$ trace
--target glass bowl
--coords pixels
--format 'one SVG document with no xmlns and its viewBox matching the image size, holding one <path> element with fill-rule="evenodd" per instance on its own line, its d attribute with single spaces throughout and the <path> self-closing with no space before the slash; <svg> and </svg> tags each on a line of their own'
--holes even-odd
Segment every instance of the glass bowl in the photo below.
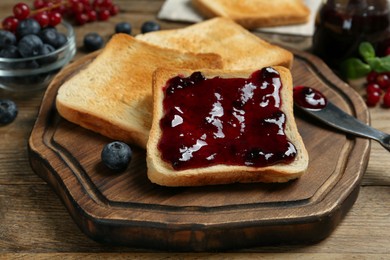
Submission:
<svg viewBox="0 0 390 260">
<path fill-rule="evenodd" d="M 73 58 L 76 52 L 76 44 L 74 31 L 71 25 L 66 22 L 63 22 L 56 26 L 57 31 L 67 35 L 67 40 L 66 44 L 47 55 L 38 56 L 26 58 L 4 58 L 0 57 L 0 88 L 12 91 L 20 92 L 24 92 L 38 90 L 46 88 L 51 81 L 55 74 Z M 45 62 L 41 66 L 36 64 L 42 64 L 42 59 L 49 59 L 54 60 L 49 63 Z"/>
</svg>

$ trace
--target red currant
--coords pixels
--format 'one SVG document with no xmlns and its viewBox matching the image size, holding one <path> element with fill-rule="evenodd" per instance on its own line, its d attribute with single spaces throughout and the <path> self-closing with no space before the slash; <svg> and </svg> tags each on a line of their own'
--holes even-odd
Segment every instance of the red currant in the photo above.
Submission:
<svg viewBox="0 0 390 260">
<path fill-rule="evenodd" d="M 100 6 L 100 4 L 101 0 L 93 0 L 92 5 L 92 6 L 95 10 L 99 8 Z"/>
<path fill-rule="evenodd" d="M 82 25 L 88 22 L 89 22 L 89 16 L 85 13 L 77 13 L 75 16 L 76 22 L 80 25 Z"/>
<path fill-rule="evenodd" d="M 37 13 L 34 17 L 35 20 L 39 23 L 42 28 L 47 27 L 49 25 L 50 21 L 48 14 L 45 12 L 39 12 L 41 13 Z"/>
<path fill-rule="evenodd" d="M 373 71 L 371 71 L 371 72 L 367 74 L 366 79 L 367 82 L 369 83 L 376 82 L 376 81 L 378 74 L 377 72 Z"/>
<path fill-rule="evenodd" d="M 96 8 L 101 8 L 106 9 L 110 8 L 113 4 L 112 0 L 94 0 L 93 3 L 93 7 Z"/>
<path fill-rule="evenodd" d="M 386 92 L 383 97 L 383 106 L 387 108 L 390 108 L 390 91 L 386 91 Z"/>
<path fill-rule="evenodd" d="M 102 6 L 107 8 L 112 6 L 113 5 L 113 1 L 111 0 L 102 0 L 101 6 L 102 4 Z"/>
<path fill-rule="evenodd" d="M 382 73 L 378 74 L 378 75 L 376 79 L 377 84 L 383 89 L 386 89 L 390 87 L 390 78 L 388 74 L 386 73 Z"/>
<path fill-rule="evenodd" d="M 377 93 L 382 93 L 382 89 L 380 87 L 377 83 L 369 83 L 366 88 L 366 92 L 368 93 L 379 92 Z"/>
<path fill-rule="evenodd" d="M 86 13 L 92 10 L 94 9 L 90 6 L 92 5 L 86 4 L 88 5 L 84 4 L 84 13 Z"/>
<path fill-rule="evenodd" d="M 109 19 L 110 15 L 110 11 L 106 9 L 99 11 L 98 14 L 98 19 L 102 21 L 105 21 Z"/>
<path fill-rule="evenodd" d="M 111 16 L 114 16 L 119 13 L 120 9 L 119 10 L 119 6 L 115 5 L 112 5 L 111 9 L 110 7 L 110 12 Z"/>
<path fill-rule="evenodd" d="M 367 93 L 366 102 L 367 106 L 372 107 L 376 106 L 379 103 L 381 96 L 378 92 L 370 92 L 372 93 Z"/>
<path fill-rule="evenodd" d="M 28 5 L 24 3 L 20 2 L 22 3 L 17 3 L 13 8 L 13 12 L 15 17 L 20 20 L 24 20 L 25 19 L 29 16 L 30 12 L 30 9 Z"/>
<path fill-rule="evenodd" d="M 88 0 L 79 0 L 82 4 L 86 6 L 90 6 L 90 1 Z"/>
<path fill-rule="evenodd" d="M 15 32 L 20 21 L 24 20 L 31 17 L 37 21 L 42 28 L 49 26 L 55 26 L 62 22 L 62 17 L 66 15 L 75 19 L 76 23 L 81 24 L 98 20 L 105 21 L 111 17 L 119 13 L 119 7 L 113 3 L 113 0 L 33 0 L 33 6 L 31 9 L 26 3 L 22 2 L 17 3 L 13 8 L 14 15 L 6 18 L 2 21 L 2 28 L 11 32 Z"/>
<path fill-rule="evenodd" d="M 19 20 L 13 16 L 7 16 L 2 22 L 2 26 L 4 30 L 9 30 L 7 31 L 15 32 L 19 23 Z"/>
<path fill-rule="evenodd" d="M 72 3 L 71 8 L 74 13 L 78 14 L 83 12 L 84 10 L 84 4 L 80 2 L 77 1 L 77 2 Z"/>
<path fill-rule="evenodd" d="M 45 0 L 34 0 L 33 5 L 35 10 L 36 9 L 40 9 L 46 7 L 46 3 Z"/>
<path fill-rule="evenodd" d="M 86 14 L 88 15 L 88 19 L 91 23 L 92 22 L 97 20 L 97 14 L 95 10 L 88 10 Z"/>
<path fill-rule="evenodd" d="M 49 13 L 48 14 L 49 18 L 50 22 L 49 20 L 49 25 L 54 27 L 60 23 L 61 23 L 62 19 L 62 17 L 60 13 L 56 12 L 51 12 Z"/>
<path fill-rule="evenodd" d="M 57 7 L 52 10 L 53 12 L 57 12 L 61 14 L 62 15 L 64 15 L 68 13 L 69 12 L 69 8 L 68 10 L 67 6 L 61 5 Z"/>
</svg>

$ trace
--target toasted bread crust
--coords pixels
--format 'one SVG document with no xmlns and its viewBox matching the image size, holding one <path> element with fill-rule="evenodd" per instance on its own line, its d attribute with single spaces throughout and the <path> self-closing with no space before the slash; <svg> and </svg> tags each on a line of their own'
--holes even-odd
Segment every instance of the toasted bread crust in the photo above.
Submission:
<svg viewBox="0 0 390 260">
<path fill-rule="evenodd" d="M 134 143 L 140 146 L 147 143 L 148 136 L 138 131 L 129 131 L 123 127 L 115 124 L 109 121 L 102 118 L 96 117 L 96 114 L 91 114 L 88 110 L 84 110 L 84 111 L 67 106 L 61 103 L 57 103 L 57 110 L 61 116 L 65 118 L 69 121 L 81 126 L 82 127 L 91 130 L 109 138 L 122 141 L 128 143 Z"/>
<path fill-rule="evenodd" d="M 283 66 L 288 68 L 292 68 L 293 58 L 292 53 L 278 46 L 269 43 L 256 36 L 229 18 L 218 17 L 206 21 L 189 26 L 185 28 L 177 29 L 156 31 L 135 36 L 136 38 L 158 46 L 184 51 L 200 53 L 217 53 L 222 57 L 224 64 L 224 69 L 231 70 L 240 70 L 251 69 L 268 66 Z"/>
<path fill-rule="evenodd" d="M 83 69 L 68 80 L 60 87 L 56 99 L 57 110 L 65 119 L 108 137 L 136 144 L 144 148 L 147 141 L 152 120 L 152 75 L 154 70 L 159 67 L 199 68 L 222 68 L 223 64 L 219 55 L 213 54 L 204 54 L 184 53 L 151 45 L 124 34 L 116 34 L 94 60 Z"/>
<path fill-rule="evenodd" d="M 256 28 L 305 23 L 309 20 L 310 10 L 301 0 L 276 0 L 272 1 L 266 0 L 215 0 L 211 1 L 207 0 L 192 0 L 193 6 L 203 15 L 208 18 L 216 17 L 217 16 L 230 18 L 248 29 L 254 29 Z"/>
<path fill-rule="evenodd" d="M 154 183 L 165 186 L 195 186 L 219 184 L 225 184 L 239 182 L 243 183 L 256 182 L 285 182 L 300 177 L 306 170 L 308 166 L 309 158 L 302 139 L 298 131 L 293 113 L 292 92 L 292 79 L 290 71 L 283 67 L 273 67 L 280 73 L 283 86 L 281 97 L 282 99 L 282 105 L 281 110 L 286 114 L 286 125 L 285 132 L 287 137 L 294 145 L 298 152 L 297 156 L 294 161 L 288 164 L 280 164 L 264 167 L 233 166 L 229 165 L 216 165 L 209 167 L 177 171 L 173 169 L 170 164 L 162 160 L 160 152 L 157 146 L 162 134 L 159 122 L 163 115 L 162 103 L 164 96 L 162 89 L 165 85 L 167 80 L 178 75 L 186 77 L 192 74 L 192 70 L 175 70 L 159 69 L 154 73 L 153 82 L 153 95 L 154 99 L 153 112 L 153 121 L 147 146 L 147 154 L 148 178 Z M 202 74 L 208 78 L 216 76 L 228 78 L 241 77 L 249 77 L 253 72 L 252 70 L 240 71 L 202 70 Z"/>
</svg>

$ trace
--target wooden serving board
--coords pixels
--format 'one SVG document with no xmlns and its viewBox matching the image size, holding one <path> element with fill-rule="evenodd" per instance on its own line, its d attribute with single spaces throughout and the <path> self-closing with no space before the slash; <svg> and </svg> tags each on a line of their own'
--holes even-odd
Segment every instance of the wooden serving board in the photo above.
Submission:
<svg viewBox="0 0 390 260">
<path fill-rule="evenodd" d="M 100 154 L 103 146 L 111 140 L 68 122 L 59 116 L 55 108 L 55 97 L 60 84 L 92 59 L 93 55 L 82 58 L 63 69 L 54 80 L 45 94 L 39 114 L 29 140 L 29 152 L 31 165 L 34 171 L 51 185 L 63 202 L 80 229 L 96 241 L 142 248 L 189 251 L 221 250 L 284 243 L 313 243 L 328 236 L 355 202 L 362 177 L 367 167 L 370 145 L 369 140 L 350 137 L 322 125 L 302 114 L 296 112 L 297 123 L 310 157 L 309 169 L 300 179 L 283 184 L 238 184 L 198 187 L 173 188 L 161 187 L 150 182 L 146 175 L 145 151 L 133 146 L 134 156 L 129 168 L 124 173 L 116 174 L 106 170 L 101 163 Z M 352 89 L 340 80 L 318 58 L 302 52 L 295 52 L 295 60 L 292 72 L 295 85 L 305 85 L 315 87 L 324 93 L 328 99 L 366 123 L 369 121 L 369 114 L 361 97 Z"/>
</svg>

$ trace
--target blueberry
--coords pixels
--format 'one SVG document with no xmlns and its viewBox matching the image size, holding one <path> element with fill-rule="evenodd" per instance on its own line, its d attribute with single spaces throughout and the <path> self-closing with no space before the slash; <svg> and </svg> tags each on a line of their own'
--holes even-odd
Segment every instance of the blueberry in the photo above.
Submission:
<svg viewBox="0 0 390 260">
<path fill-rule="evenodd" d="M 0 62 L 0 68 L 13 69 L 35 69 L 39 67 L 39 64 L 34 60 L 27 61 L 21 60 L 16 60 L 12 62 Z M 13 45 L 12 45 L 0 50 L 0 57 L 7 58 L 13 58 L 17 59 L 22 57 L 19 51 L 19 48 Z"/>
<path fill-rule="evenodd" d="M 38 62 L 34 60 L 29 60 L 31 61 L 21 61 L 15 62 L 12 64 L 12 68 L 15 69 L 35 69 L 39 68 L 39 66 Z"/>
<path fill-rule="evenodd" d="M 116 24 L 115 28 L 115 32 L 118 33 L 120 33 L 131 34 L 132 28 L 130 24 L 126 22 L 123 22 Z"/>
<path fill-rule="evenodd" d="M 16 33 L 18 36 L 20 38 L 26 35 L 31 34 L 37 34 L 40 32 L 41 28 L 40 24 L 34 19 L 30 18 L 29 18 L 19 22 L 18 27 L 17 25 Z"/>
<path fill-rule="evenodd" d="M 37 36 L 32 34 L 28 35 L 27 35 L 20 39 L 18 43 L 18 47 L 19 51 L 23 58 L 24 57 L 31 57 L 39 55 L 41 51 L 43 44 L 42 40 Z"/>
<path fill-rule="evenodd" d="M 38 62 L 40 65 L 53 63 L 53 62 L 57 60 L 58 56 L 57 54 L 53 54 L 49 55 L 49 54 L 54 52 L 55 50 L 56 49 L 52 46 L 48 44 L 43 44 L 41 51 L 39 55 L 46 55 L 46 57 L 42 58 L 39 59 Z"/>
<path fill-rule="evenodd" d="M 57 49 L 65 45 L 67 41 L 67 38 L 65 34 L 61 33 L 59 33 L 55 27 L 49 27 L 42 29 L 38 34 L 38 36 L 41 38 L 42 42 L 50 45 Z"/>
<path fill-rule="evenodd" d="M 0 50 L 0 57 L 7 58 L 20 58 L 21 56 L 18 49 L 15 45 L 9 45 Z"/>
<path fill-rule="evenodd" d="M 57 49 L 63 46 L 67 43 L 68 39 L 66 35 L 62 33 L 58 33 L 57 36 L 56 41 L 51 45 Z"/>
<path fill-rule="evenodd" d="M 95 51 L 103 47 L 104 43 L 104 41 L 103 39 L 99 34 L 95 33 L 89 33 L 85 35 L 84 40 L 84 47 L 86 51 L 90 52 Z"/>
<path fill-rule="evenodd" d="M 13 101 L 5 99 L 0 99 L 0 125 L 4 125 L 10 123 L 16 118 L 18 111 L 16 104 Z"/>
<path fill-rule="evenodd" d="M 38 34 L 38 36 L 41 38 L 42 42 L 53 46 L 57 41 L 57 37 L 58 33 L 56 29 L 57 28 L 52 27 L 49 27 L 42 29 Z"/>
<path fill-rule="evenodd" d="M 4 30 L 0 30 L 0 48 L 4 48 L 10 46 L 10 45 L 14 45 L 16 42 L 16 36 L 12 33 L 9 31 Z"/>
<path fill-rule="evenodd" d="M 130 147 L 126 144 L 117 140 L 106 145 L 103 149 L 101 153 L 101 158 L 103 162 L 106 166 L 112 170 L 117 171 L 124 171 L 128 166 L 132 158 L 132 151 Z"/>
<path fill-rule="evenodd" d="M 142 24 L 141 29 L 141 33 L 145 33 L 149 32 L 156 31 L 160 30 L 160 25 L 157 23 L 153 21 L 146 21 L 146 22 Z"/>
<path fill-rule="evenodd" d="M 20 58 L 21 56 L 19 52 L 17 47 L 13 45 L 10 45 L 0 50 L 0 57 L 5 58 Z M 0 69 L 11 69 L 15 67 L 15 62 L 0 62 Z"/>
</svg>

